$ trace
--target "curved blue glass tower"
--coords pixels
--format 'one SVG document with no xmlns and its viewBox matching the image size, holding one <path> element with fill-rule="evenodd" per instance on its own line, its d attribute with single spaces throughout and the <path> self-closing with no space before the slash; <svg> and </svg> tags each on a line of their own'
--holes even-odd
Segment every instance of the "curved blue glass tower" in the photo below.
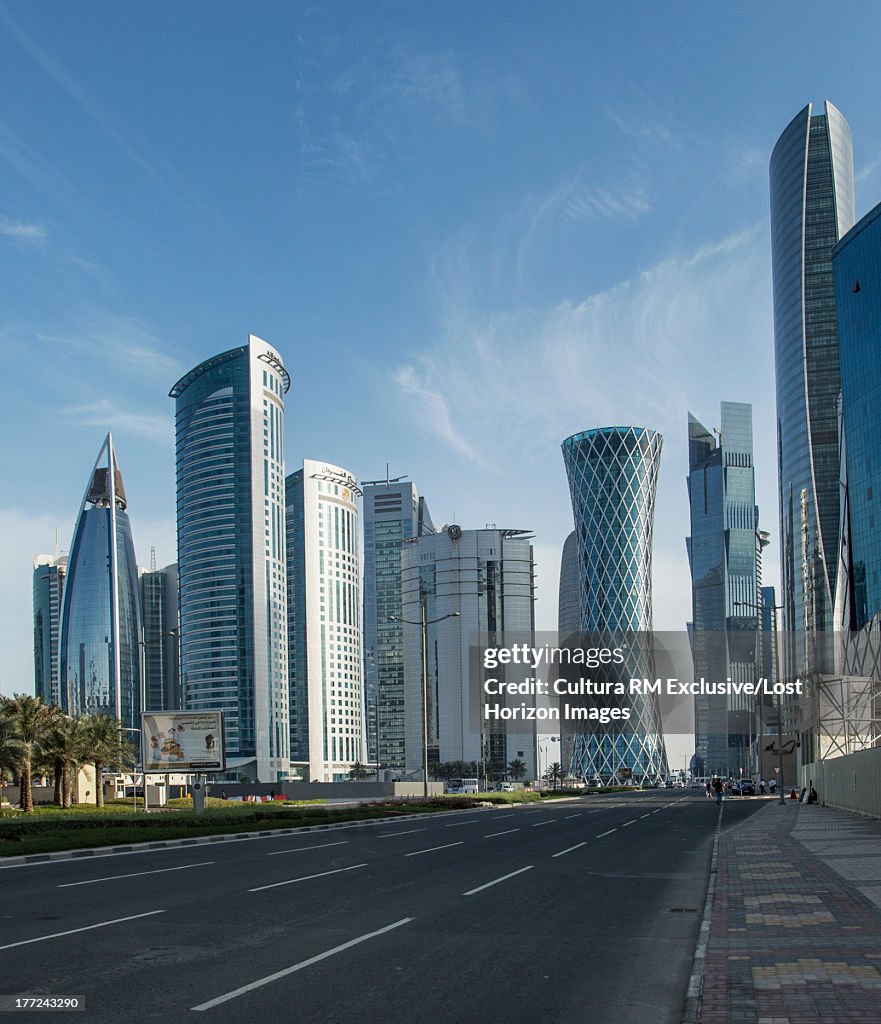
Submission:
<svg viewBox="0 0 881 1024">
<path fill-rule="evenodd" d="M 585 431 L 567 438 L 562 445 L 572 501 L 577 542 L 581 632 L 615 638 L 626 649 L 625 662 L 617 670 L 618 677 L 625 683 L 632 678 L 654 678 L 652 651 L 652 600 L 651 585 L 654 506 L 662 436 L 643 427 L 608 427 Z M 633 778 L 662 776 L 667 774 L 667 761 L 658 703 L 652 695 L 628 697 L 632 718 L 616 727 L 581 722 L 571 739 L 570 772 L 581 777 L 620 782 L 623 768 L 630 769 Z"/>
<path fill-rule="evenodd" d="M 111 435 L 107 435 L 98 456 L 80 509 L 70 549 L 62 609 L 60 651 L 61 707 L 69 714 L 98 713 L 116 716 L 129 728 L 139 728 L 141 692 L 139 640 L 142 632 L 136 562 L 124 488 Z"/>
<path fill-rule="evenodd" d="M 780 136 L 770 160 L 771 225 L 781 531 L 785 676 L 789 677 L 807 671 L 831 671 L 831 634 L 840 538 L 839 468 L 837 402 L 841 386 L 832 251 L 838 240 L 854 224 L 854 187 L 851 131 L 842 114 L 827 101 L 824 114 L 814 115 L 810 103 L 795 117 Z"/>
<path fill-rule="evenodd" d="M 201 362 L 175 384 L 170 393 L 176 404 L 177 519 L 181 645 L 181 689 L 183 710 L 222 710 L 228 765 L 242 777 L 273 783 L 287 777 L 290 767 L 287 641 L 284 475 L 284 398 L 291 380 L 278 353 L 268 343 L 252 335 L 247 343 Z"/>
</svg>

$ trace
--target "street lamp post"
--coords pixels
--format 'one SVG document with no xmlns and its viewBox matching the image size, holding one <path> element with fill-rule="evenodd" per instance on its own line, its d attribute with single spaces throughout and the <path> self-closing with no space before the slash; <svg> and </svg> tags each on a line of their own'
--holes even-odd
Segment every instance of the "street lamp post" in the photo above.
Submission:
<svg viewBox="0 0 881 1024">
<path fill-rule="evenodd" d="M 394 616 L 389 616 L 387 621 L 397 621 L 413 625 L 420 625 L 422 641 L 422 740 L 424 795 L 425 799 L 429 796 L 428 781 L 428 713 L 427 702 L 428 690 L 427 667 L 427 627 L 453 617 L 459 617 L 460 611 L 452 612 L 431 620 L 426 619 L 426 605 L 424 600 L 421 604 L 421 621 L 410 620 L 402 617 Z"/>
<path fill-rule="evenodd" d="M 778 685 L 776 695 L 777 727 L 778 768 L 778 783 L 779 803 L 785 806 L 782 730 L 782 703 L 781 694 Z M 777 613 L 782 607 L 775 604 L 764 606 L 742 601 L 734 601 L 735 606 L 749 607 L 762 612 L 767 606 L 772 610 L 775 662 L 775 683 L 780 684 L 779 649 L 779 642 Z M 761 758 L 758 770 L 761 772 Z"/>
</svg>

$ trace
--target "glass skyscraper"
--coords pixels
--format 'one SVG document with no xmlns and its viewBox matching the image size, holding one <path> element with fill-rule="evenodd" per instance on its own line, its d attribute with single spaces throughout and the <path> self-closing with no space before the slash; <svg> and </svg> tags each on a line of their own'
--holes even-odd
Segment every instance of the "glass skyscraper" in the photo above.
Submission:
<svg viewBox="0 0 881 1024">
<path fill-rule="evenodd" d="M 880 203 L 857 223 L 835 248 L 834 261 L 840 340 L 842 415 L 846 439 L 846 470 L 852 575 L 850 627 L 861 630 L 881 609 L 881 406 L 881 207 Z"/>
<path fill-rule="evenodd" d="M 264 341 L 251 335 L 248 343 L 205 360 L 180 379 L 169 392 L 176 402 L 176 447 L 181 689 L 183 709 L 223 711 L 228 766 L 233 773 L 270 783 L 285 778 L 289 770 L 289 739 L 284 478 L 284 398 L 291 380 L 277 351 Z"/>
<path fill-rule="evenodd" d="M 562 445 L 572 501 L 577 542 L 581 632 L 618 643 L 626 650 L 624 663 L 616 671 L 611 667 L 607 679 L 628 683 L 630 678 L 654 678 L 652 647 L 652 552 L 654 505 L 662 442 L 660 434 L 642 427 L 608 427 L 584 431 L 567 438 Z M 569 772 L 584 779 L 622 780 L 621 769 L 628 769 L 634 778 L 667 776 L 667 758 L 657 698 L 649 695 L 627 697 L 632 711 L 631 719 L 602 726 L 589 722 L 563 722 L 563 750 L 569 750 Z"/>
<path fill-rule="evenodd" d="M 60 664 L 60 640 L 61 612 L 64 584 L 68 560 L 67 556 L 57 555 L 38 555 L 34 560 L 33 589 L 34 645 L 35 669 L 35 696 L 42 699 L 47 704 L 61 705 Z"/>
<path fill-rule="evenodd" d="M 752 424 L 752 408 L 749 404 L 722 402 L 719 440 L 692 415 L 688 414 L 690 535 L 686 540 L 692 581 L 692 620 L 690 631 L 695 681 L 704 678 L 709 682 L 755 682 L 759 648 L 761 588 L 758 511 L 755 501 Z M 750 771 L 750 742 L 754 727 L 755 709 L 753 697 L 696 695 L 695 700 L 695 739 L 698 774 L 723 776 Z"/>
<path fill-rule="evenodd" d="M 419 496 L 413 483 L 398 479 L 363 482 L 364 578 L 364 606 L 365 692 L 368 727 L 368 761 L 379 763 L 381 769 L 400 772 L 405 766 L 403 637 L 402 610 L 401 553 L 403 541 L 435 532 L 425 500 Z"/>
<path fill-rule="evenodd" d="M 143 625 L 143 655 L 145 711 L 179 710 L 181 706 L 179 662 L 178 581 L 177 565 L 173 564 L 161 569 L 152 568 L 141 572 L 139 580 Z"/>
<path fill-rule="evenodd" d="M 301 469 L 286 478 L 285 489 L 287 510 L 288 622 L 290 681 L 290 742 L 292 766 L 308 773 L 307 781 L 346 781 L 354 764 L 364 760 L 361 615 L 362 611 L 358 501 L 361 492 L 353 475 L 339 466 L 307 459 Z"/>
<path fill-rule="evenodd" d="M 780 647 L 786 678 L 809 671 L 831 671 L 833 659 L 831 635 L 840 539 L 839 477 L 837 403 L 840 387 L 839 350 L 832 262 L 832 248 L 854 223 L 854 192 L 852 142 L 848 124 L 840 112 L 828 101 L 823 114 L 814 114 L 809 103 L 784 130 L 775 147 L 770 162 L 771 224 L 781 526 L 782 594 L 784 640 Z"/>
<path fill-rule="evenodd" d="M 68 714 L 98 713 L 118 717 L 128 729 L 138 729 L 141 706 L 140 650 L 141 624 L 136 562 L 124 488 L 112 437 L 108 434 L 99 452 L 80 509 L 72 539 L 62 605 L 60 652 L 61 707 Z"/>
<path fill-rule="evenodd" d="M 576 532 L 572 531 L 565 540 L 561 558 L 558 605 L 558 633 L 561 640 L 579 632 L 580 628 L 580 591 L 578 571 L 578 549 Z"/>
</svg>

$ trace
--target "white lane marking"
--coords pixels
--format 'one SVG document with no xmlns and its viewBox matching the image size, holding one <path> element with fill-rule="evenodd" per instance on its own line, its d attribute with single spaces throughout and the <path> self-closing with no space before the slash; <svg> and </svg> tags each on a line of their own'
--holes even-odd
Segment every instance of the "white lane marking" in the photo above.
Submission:
<svg viewBox="0 0 881 1024">
<path fill-rule="evenodd" d="M 522 873 L 533 868 L 532 864 L 516 871 L 512 872 L 485 884 L 461 894 L 467 896 L 472 895 Z"/>
<path fill-rule="evenodd" d="M 645 814 L 640 816 L 640 820 L 641 820 L 648 817 L 650 815 L 647 813 Z"/>
<path fill-rule="evenodd" d="M 476 819 L 471 819 L 473 820 L 468 820 L 445 825 L 444 827 L 458 827 L 464 825 L 469 825 L 477 823 Z"/>
<path fill-rule="evenodd" d="M 367 866 L 366 862 L 345 868 L 300 877 L 246 890 L 249 892 L 257 892 L 286 885 L 345 872 L 353 870 Z"/>
<path fill-rule="evenodd" d="M 567 820 L 581 816 L 581 812 L 567 816 L 566 815 L 564 820 Z"/>
<path fill-rule="evenodd" d="M 346 845 L 350 841 L 338 841 L 338 842 L 295 848 L 267 853 L 268 856 L 273 856 L 291 853 L 302 852 L 307 852 L 311 850 L 316 850 L 341 845 Z"/>
<path fill-rule="evenodd" d="M 411 830 L 395 833 L 393 833 L 377 837 L 378 839 L 395 837 L 397 836 L 413 834 L 428 830 L 425 828 L 420 828 L 418 829 Z"/>
<path fill-rule="evenodd" d="M 549 819 L 544 821 L 531 825 L 531 827 L 539 827 L 552 822 L 557 819 Z"/>
<path fill-rule="evenodd" d="M 514 816 L 514 815 L 513 811 L 512 813 L 508 813 L 501 815 L 496 815 L 494 816 L 496 821 L 506 818 Z"/>
<path fill-rule="evenodd" d="M 513 833 L 520 830 L 519 828 L 513 829 L 495 833 L 485 835 L 484 838 L 490 838 L 494 837 Z"/>
<path fill-rule="evenodd" d="M 464 841 L 459 841 L 451 843 L 405 854 L 406 857 L 411 857 L 452 847 L 464 844 Z"/>
<path fill-rule="evenodd" d="M 657 809 L 652 811 L 651 813 L 659 813 L 662 809 L 663 808 L 659 808 Z"/>
<path fill-rule="evenodd" d="M 0 946 L 0 951 L 50 939 L 67 936 L 73 934 L 103 927 L 118 923 L 121 923 L 166 912 L 164 909 L 139 914 L 97 923 L 92 925 L 86 926 L 48 935 L 12 943 L 6 945 Z"/>
<path fill-rule="evenodd" d="M 633 824 L 637 822 L 638 819 L 632 819 L 632 820 L 622 824 L 622 828 Z"/>
<path fill-rule="evenodd" d="M 566 854 L 586 845 L 586 841 L 577 844 L 564 850 L 552 855 L 553 858 L 556 858 Z"/>
<path fill-rule="evenodd" d="M 119 879 L 123 879 L 142 876 L 181 870 L 214 864 L 213 861 L 190 864 L 162 869 L 157 869 L 148 871 L 111 876 L 68 883 L 59 884 L 55 887 L 61 888 L 78 886 Z"/>
<path fill-rule="evenodd" d="M 596 836 L 596 838 L 601 838 L 611 834 L 616 831 L 617 831 L 617 828 L 614 828 Z"/>
<path fill-rule="evenodd" d="M 366 941 L 389 932 L 415 920 L 409 917 L 400 920 L 388 926 L 358 937 L 292 966 L 191 1008 L 194 1011 L 204 1011 L 294 973 Z"/>
</svg>

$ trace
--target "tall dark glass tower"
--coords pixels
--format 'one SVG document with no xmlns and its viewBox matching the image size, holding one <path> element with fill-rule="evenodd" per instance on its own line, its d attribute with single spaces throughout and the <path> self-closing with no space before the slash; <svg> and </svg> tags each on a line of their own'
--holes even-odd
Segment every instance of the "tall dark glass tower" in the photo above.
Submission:
<svg viewBox="0 0 881 1024">
<path fill-rule="evenodd" d="M 574 530 L 567 536 L 562 551 L 558 597 L 558 633 L 561 640 L 580 631 L 580 591 L 578 569 L 578 550 L 576 534 Z"/>
<path fill-rule="evenodd" d="M 118 717 L 129 728 L 138 728 L 141 705 L 140 651 L 141 621 L 136 562 L 124 488 L 111 435 L 108 434 L 99 452 L 80 509 L 70 549 L 62 610 L 60 656 L 61 706 L 68 714 L 99 713 Z"/>
<path fill-rule="evenodd" d="M 814 114 L 809 103 L 790 123 L 779 138 L 770 161 L 771 219 L 781 533 L 783 626 L 785 639 L 781 646 L 785 676 L 832 669 L 832 620 L 839 550 L 839 476 L 837 404 L 840 387 L 839 354 L 832 260 L 833 246 L 854 223 L 854 183 L 851 133 L 843 115 L 827 101 L 824 114 Z"/>
<path fill-rule="evenodd" d="M 654 678 L 652 631 L 652 548 L 654 508 L 662 435 L 642 427 L 610 427 L 583 431 L 564 440 L 562 448 L 569 481 L 577 539 L 581 632 L 621 642 L 627 653 L 614 681 L 628 683 L 630 678 Z M 659 708 L 655 696 L 628 696 L 632 718 L 604 727 L 590 722 L 562 723 L 564 730 L 576 729 L 573 735 L 564 731 L 563 749 L 571 749 L 570 772 L 581 777 L 620 781 L 622 768 L 631 770 L 633 778 L 666 776 L 667 760 Z"/>
<path fill-rule="evenodd" d="M 754 479 L 751 405 L 723 402 L 721 406 L 721 429 L 718 439 L 689 413 L 689 469 L 688 484 L 691 535 L 686 539 L 692 582 L 692 622 L 690 631 L 695 680 L 755 683 L 760 631 L 760 541 Z M 754 699 L 741 696 L 696 695 L 695 700 L 695 742 L 698 775 L 717 774 L 724 777 L 750 770 L 750 741 L 753 729 Z"/>
</svg>

